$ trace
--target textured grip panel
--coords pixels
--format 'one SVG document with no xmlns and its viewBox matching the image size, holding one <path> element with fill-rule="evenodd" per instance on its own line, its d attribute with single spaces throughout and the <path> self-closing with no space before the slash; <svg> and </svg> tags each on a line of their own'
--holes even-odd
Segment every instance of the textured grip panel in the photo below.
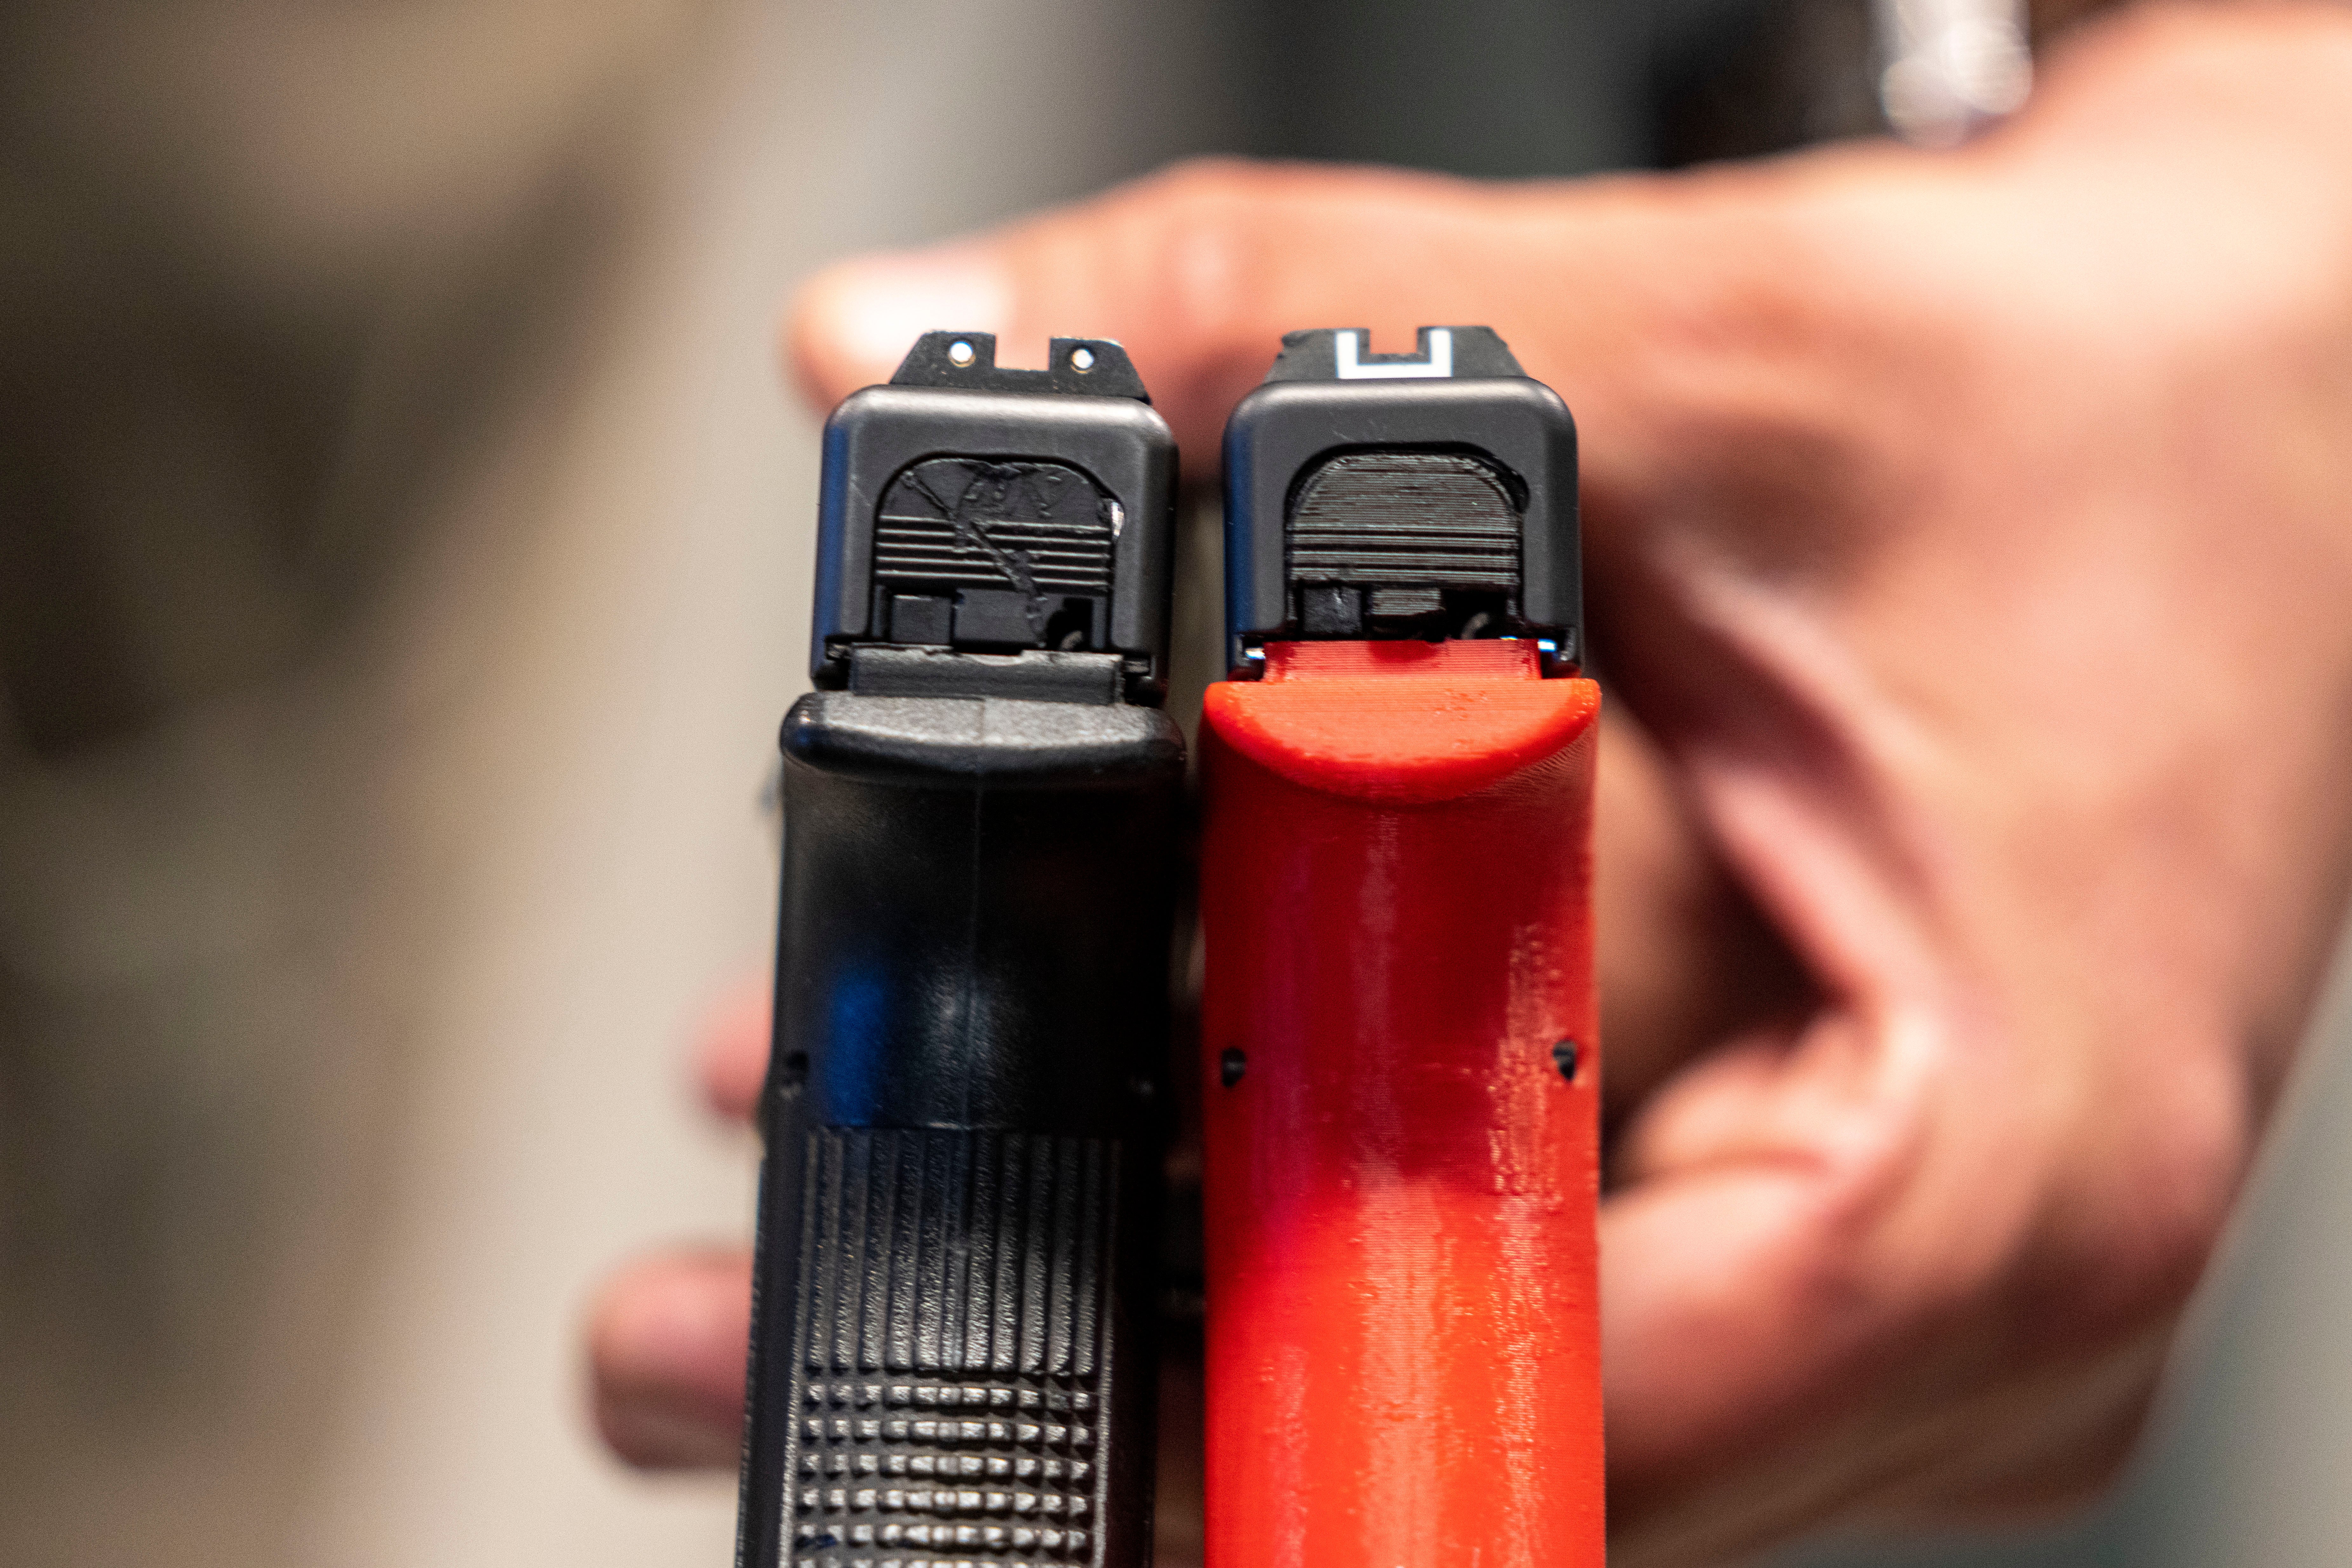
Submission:
<svg viewBox="0 0 2352 1568">
<path fill-rule="evenodd" d="M 1098 1557 L 1108 1469 L 1096 1454 L 1107 1417 L 1110 1268 L 1118 1205 L 1119 1146 L 1114 1140 L 978 1131 L 815 1129 L 805 1142 L 792 1375 L 794 1413 L 785 1465 L 791 1561 L 803 1568 L 948 1568 L 948 1564 L 1091 1563 Z"/>
</svg>

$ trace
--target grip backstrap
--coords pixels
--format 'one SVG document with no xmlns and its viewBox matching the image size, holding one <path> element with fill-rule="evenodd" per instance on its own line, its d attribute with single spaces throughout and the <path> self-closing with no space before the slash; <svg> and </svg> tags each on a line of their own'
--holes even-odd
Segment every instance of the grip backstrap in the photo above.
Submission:
<svg viewBox="0 0 2352 1568">
<path fill-rule="evenodd" d="M 813 1129 L 803 1142 L 788 1408 L 795 1412 L 782 1456 L 789 1560 L 803 1568 L 946 1568 L 946 1564 L 1100 1563 L 1107 1535 L 1135 1512 L 1115 1493 L 1149 1481 L 1103 1456 L 1115 1422 L 1112 1378 L 1120 1314 L 1112 1295 L 1120 1237 L 1121 1148 L 1115 1140 L 985 1131 Z"/>
</svg>

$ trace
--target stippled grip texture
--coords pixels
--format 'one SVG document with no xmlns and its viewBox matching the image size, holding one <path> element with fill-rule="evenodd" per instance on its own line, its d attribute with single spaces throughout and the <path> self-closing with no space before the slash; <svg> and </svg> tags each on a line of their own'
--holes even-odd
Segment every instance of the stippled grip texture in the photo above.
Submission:
<svg viewBox="0 0 2352 1568">
<path fill-rule="evenodd" d="M 793 1422 L 785 1457 L 788 1559 L 807 1568 L 939 1568 L 948 1564 L 1098 1562 L 1114 1471 L 1100 1459 L 1112 1398 L 1113 1265 L 1119 1207 L 1120 1149 L 1114 1140 L 986 1131 L 813 1129 L 804 1142 L 791 1371 Z"/>
</svg>

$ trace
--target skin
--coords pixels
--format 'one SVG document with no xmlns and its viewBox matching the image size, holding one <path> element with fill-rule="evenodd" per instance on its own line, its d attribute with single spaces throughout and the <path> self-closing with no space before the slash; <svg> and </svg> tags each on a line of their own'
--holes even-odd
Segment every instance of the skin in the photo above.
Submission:
<svg viewBox="0 0 2352 1568">
<path fill-rule="evenodd" d="M 1059 329 L 1122 338 L 1196 465 L 1287 327 L 1367 324 L 1388 349 L 1421 322 L 1491 321 L 1579 416 L 1596 659 L 1612 690 L 1599 850 L 1612 1151 L 1602 1222 L 1612 1560 L 1625 1565 L 1709 1563 L 1830 1522 L 1980 1521 L 2043 1512 L 2091 1496 L 2128 1451 L 2170 1338 L 2276 1100 L 2331 946 L 2352 865 L 2352 14 L 2271 6 L 2141 9 L 2053 50 L 2024 114 L 1955 153 L 1864 144 L 1684 175 L 1494 186 L 1371 171 L 1193 164 L 944 250 L 851 263 L 813 281 L 789 317 L 788 358 L 817 404 L 884 377 L 916 329 L 994 326 L 1018 352 Z M 640 1465 L 731 1463 L 739 1427 L 748 1262 L 734 1249 L 649 1259 L 610 1283 L 589 1330 L 600 1421 L 615 1448 Z M 711 1031 L 705 1076 L 730 1113 L 750 1104 L 765 1044 L 756 995 Z"/>
</svg>

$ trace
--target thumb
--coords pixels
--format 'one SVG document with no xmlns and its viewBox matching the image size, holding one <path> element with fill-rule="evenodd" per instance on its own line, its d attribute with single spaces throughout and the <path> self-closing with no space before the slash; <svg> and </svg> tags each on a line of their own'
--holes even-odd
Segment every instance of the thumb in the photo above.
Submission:
<svg viewBox="0 0 2352 1568">
<path fill-rule="evenodd" d="M 1121 341 L 1187 454 L 1214 454 L 1223 422 L 1236 400 L 1265 375 L 1284 331 L 1309 326 L 1370 327 L 1377 351 L 1409 348 L 1418 324 L 1475 321 L 1497 327 L 1534 376 L 1554 382 L 1601 346 L 1579 340 L 1625 325 L 1624 277 L 1590 294 L 1576 280 L 1607 276 L 1610 258 L 1670 217 L 1652 180 L 1494 185 L 1384 170 L 1254 164 L 1224 161 L 1186 163 L 1090 200 L 935 248 L 852 259 L 817 276 L 788 312 L 785 352 L 810 398 L 822 406 L 887 376 L 919 332 L 950 328 L 995 331 L 1006 363 L 1039 363 L 1048 336 L 1096 335 Z M 1610 300 L 1607 321 L 1561 304 L 1580 298 Z"/>
</svg>

